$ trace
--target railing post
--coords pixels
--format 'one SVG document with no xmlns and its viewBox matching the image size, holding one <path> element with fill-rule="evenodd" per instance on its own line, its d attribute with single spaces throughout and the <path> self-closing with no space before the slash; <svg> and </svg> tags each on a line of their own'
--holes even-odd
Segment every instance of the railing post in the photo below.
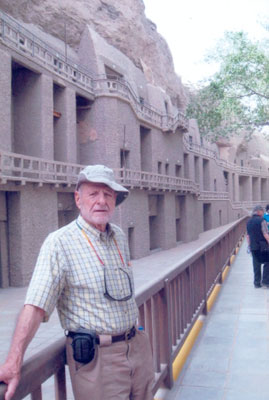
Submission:
<svg viewBox="0 0 269 400">
<path fill-rule="evenodd" d="M 67 396 L 66 391 L 66 382 L 65 367 L 63 364 L 63 367 L 58 370 L 54 377 L 55 381 L 54 380 L 55 388 L 55 400 L 66 400 Z"/>
<path fill-rule="evenodd" d="M 160 329 L 159 310 L 158 303 L 159 297 L 158 295 L 154 295 L 152 299 L 152 315 L 153 335 L 152 339 L 153 357 L 154 367 L 156 372 L 158 373 L 161 371 L 160 364 L 160 336 L 159 327 Z"/>
<path fill-rule="evenodd" d="M 164 381 L 165 385 L 170 389 L 173 385 L 172 357 L 172 350 L 171 327 L 171 318 L 170 295 L 170 286 L 169 279 L 165 279 L 164 284 L 164 295 L 162 299 L 163 305 L 162 310 L 162 314 L 160 320 L 164 329 L 164 335 L 163 339 L 164 339 L 163 343 L 166 347 L 162 349 L 164 353 L 165 360 L 167 364 L 167 375 Z"/>
<path fill-rule="evenodd" d="M 41 386 L 38 386 L 31 394 L 31 400 L 42 400 L 42 393 Z"/>
<path fill-rule="evenodd" d="M 204 301 L 204 305 L 202 313 L 205 315 L 209 314 L 208 313 L 207 304 L 207 262 L 206 251 L 205 251 L 202 257 L 202 260 L 204 268 L 204 295 L 203 293 Z"/>
</svg>

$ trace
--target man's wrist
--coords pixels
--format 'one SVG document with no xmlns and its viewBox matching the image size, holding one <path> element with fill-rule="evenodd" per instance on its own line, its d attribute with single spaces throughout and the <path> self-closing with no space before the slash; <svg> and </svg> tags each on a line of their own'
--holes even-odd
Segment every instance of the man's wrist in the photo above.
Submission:
<svg viewBox="0 0 269 400">
<path fill-rule="evenodd" d="M 16 375 L 18 375 L 19 377 L 20 374 L 22 362 L 22 358 L 20 357 L 16 357 L 16 359 L 13 355 L 12 357 L 8 357 L 5 362 L 5 364 L 4 364 L 6 369 L 15 376 Z"/>
</svg>

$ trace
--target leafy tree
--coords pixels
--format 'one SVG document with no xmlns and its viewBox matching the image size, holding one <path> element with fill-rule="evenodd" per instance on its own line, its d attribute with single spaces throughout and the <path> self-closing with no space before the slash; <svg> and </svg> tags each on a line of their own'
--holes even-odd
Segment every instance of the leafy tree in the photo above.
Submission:
<svg viewBox="0 0 269 400">
<path fill-rule="evenodd" d="M 240 132 L 248 133 L 249 135 L 253 132 L 263 128 L 269 125 L 269 66 L 268 43 L 251 42 L 245 33 L 241 32 L 227 32 L 214 53 L 210 55 L 209 61 L 216 61 L 220 63 L 219 71 L 206 81 L 204 81 L 202 86 L 196 90 L 192 90 L 190 96 L 190 102 L 187 112 L 188 117 L 197 119 L 200 133 L 213 141 L 222 136 L 230 136 Z"/>
</svg>

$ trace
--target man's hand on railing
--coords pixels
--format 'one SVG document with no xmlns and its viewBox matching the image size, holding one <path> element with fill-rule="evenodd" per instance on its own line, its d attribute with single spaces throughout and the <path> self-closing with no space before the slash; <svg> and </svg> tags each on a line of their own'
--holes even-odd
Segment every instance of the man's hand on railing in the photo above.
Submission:
<svg viewBox="0 0 269 400">
<path fill-rule="evenodd" d="M 6 363 L 0 366 L 0 383 L 5 383 L 7 386 L 7 390 L 5 394 L 5 400 L 10 400 L 14 394 L 19 382 L 20 378 L 20 372 L 16 371 L 16 369 Z"/>
<path fill-rule="evenodd" d="M 5 400 L 10 400 L 14 394 L 20 379 L 20 371 L 22 364 L 24 354 L 28 345 L 35 334 L 40 324 L 44 317 L 44 310 L 41 309 L 32 305 L 27 304 L 23 308 L 19 315 L 15 330 L 8 355 L 4 364 L 0 366 L 0 380 L 9 386 L 5 395 Z"/>
</svg>

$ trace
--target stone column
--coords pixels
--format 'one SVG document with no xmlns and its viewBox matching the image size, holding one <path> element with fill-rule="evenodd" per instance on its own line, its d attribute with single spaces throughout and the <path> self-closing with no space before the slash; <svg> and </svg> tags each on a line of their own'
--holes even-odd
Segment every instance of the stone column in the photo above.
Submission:
<svg viewBox="0 0 269 400">
<path fill-rule="evenodd" d="M 148 255 L 149 253 L 150 242 L 149 223 L 149 216 L 148 195 L 147 191 L 143 191 L 139 189 L 132 189 L 127 199 L 120 205 L 115 209 L 115 213 L 113 218 L 113 222 L 122 228 L 128 238 L 128 230 L 130 227 L 133 231 L 132 237 L 133 241 L 131 244 L 132 248 L 131 250 L 133 258 L 140 258 Z"/>
<path fill-rule="evenodd" d="M 253 199 L 253 192 L 252 188 L 253 186 L 252 177 L 250 176 L 249 175 L 246 179 L 244 187 L 244 196 L 243 201 L 252 201 Z"/>
<path fill-rule="evenodd" d="M 73 163 L 78 163 L 77 156 L 77 145 L 76 122 L 76 96 L 74 90 L 67 88 L 66 89 L 65 103 L 66 117 L 66 136 L 67 140 L 66 151 L 66 162 Z"/>
<path fill-rule="evenodd" d="M 160 211 L 160 217 L 159 222 L 161 226 L 160 233 L 160 240 L 162 249 L 168 249 L 176 246 L 176 212 L 175 193 L 171 192 L 166 192 L 163 198 L 162 205 Z"/>
<path fill-rule="evenodd" d="M 55 116 L 54 127 L 54 156 L 55 160 L 60 161 L 72 163 L 77 163 L 77 146 L 76 123 L 76 98 L 74 89 L 65 88 L 58 91 L 56 96 L 54 93 L 54 110 L 61 115 L 59 117 Z"/>
<path fill-rule="evenodd" d="M 261 195 L 261 178 L 259 177 L 253 177 L 252 180 L 252 200 L 260 202 L 262 198 Z"/>
<path fill-rule="evenodd" d="M 197 208 L 197 203 L 198 201 L 196 197 L 192 194 L 186 194 L 183 198 L 182 204 L 181 215 L 181 220 L 183 236 L 183 238 L 182 236 L 183 242 L 188 242 L 194 240 L 198 238 L 198 229 L 194 229 L 195 225 L 195 220 L 196 222 L 198 217 Z"/>
<path fill-rule="evenodd" d="M 41 120 L 40 129 L 40 157 L 43 158 L 53 160 L 54 158 L 54 149 L 53 126 L 53 83 L 52 78 L 44 74 L 42 74 L 40 78 L 40 93 L 41 98 L 40 105 L 40 122 Z"/>
<path fill-rule="evenodd" d="M 235 173 L 233 175 L 234 177 L 232 183 L 233 198 L 233 202 L 234 200 L 235 202 L 239 201 L 239 192 L 240 194 L 239 189 L 240 189 L 239 186 L 239 175 Z"/>
<path fill-rule="evenodd" d="M 1 149 L 8 151 L 12 151 L 12 128 L 11 119 L 12 101 L 11 82 L 12 78 L 11 75 L 12 71 L 11 66 L 11 56 L 2 50 L 0 49 L 0 104 L 0 137 Z"/>
<path fill-rule="evenodd" d="M 8 251 L 8 240 L 7 217 L 6 196 L 6 192 L 0 190 L 0 288 L 4 288 L 9 286 Z"/>
<path fill-rule="evenodd" d="M 9 230 L 10 276 L 10 286 L 24 286 L 28 284 L 31 277 L 40 248 L 43 241 L 48 234 L 58 228 L 57 201 L 57 192 L 34 186 L 27 185 L 27 187 L 22 188 L 21 191 L 9 193 L 8 202 L 8 213 L 9 217 L 8 224 Z"/>
<path fill-rule="evenodd" d="M 261 183 L 261 200 L 263 201 L 267 201 L 269 205 L 269 182 L 268 178 L 262 178 Z"/>
<path fill-rule="evenodd" d="M 48 159 L 53 159 L 53 102 L 52 79 L 44 74 L 39 75 L 27 69 L 20 69 L 14 74 L 13 85 L 14 98 L 13 101 L 14 127 L 14 150 L 16 153 Z"/>
</svg>

